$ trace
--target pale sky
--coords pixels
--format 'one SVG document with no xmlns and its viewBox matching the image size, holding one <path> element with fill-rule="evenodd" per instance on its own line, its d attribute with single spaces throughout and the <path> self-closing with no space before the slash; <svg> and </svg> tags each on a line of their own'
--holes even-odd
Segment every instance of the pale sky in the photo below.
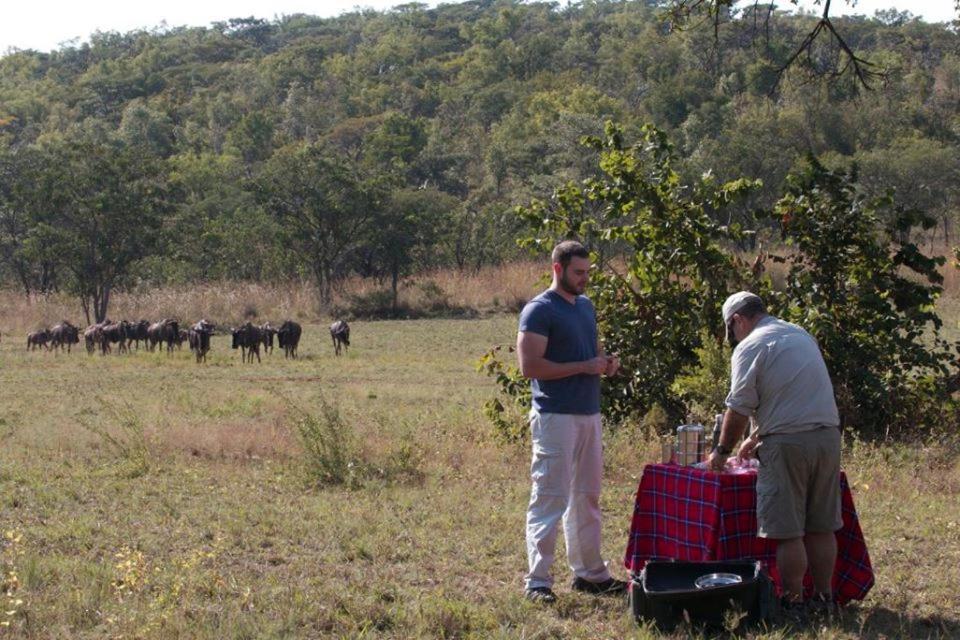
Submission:
<svg viewBox="0 0 960 640">
<path fill-rule="evenodd" d="M 155 3 L 132 0 L 12 0 L 7 0 L 0 9 L 0 55 L 12 48 L 48 51 L 75 38 L 81 43 L 94 31 L 117 31 L 122 33 L 142 28 L 155 28 L 165 23 L 168 27 L 183 26 L 207 26 L 211 23 L 232 18 L 253 16 L 266 19 L 298 13 L 330 17 L 361 6 L 381 10 L 400 4 L 402 0 L 164 0 Z M 872 16 L 875 10 L 896 6 L 930 22 L 943 22 L 955 19 L 954 0 L 861 0 L 853 7 L 843 0 L 834 0 L 831 10 L 832 15 L 855 13 Z M 803 5 L 818 11 L 811 0 L 802 0 Z M 785 9 L 790 7 L 788 0 L 780 0 L 778 4 Z M 425 3 L 434 6 L 440 2 L 431 1 Z"/>
</svg>

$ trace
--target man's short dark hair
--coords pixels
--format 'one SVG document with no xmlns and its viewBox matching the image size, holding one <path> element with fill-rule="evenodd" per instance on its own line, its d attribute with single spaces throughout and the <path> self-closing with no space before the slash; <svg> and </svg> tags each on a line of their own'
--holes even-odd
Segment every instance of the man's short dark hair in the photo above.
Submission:
<svg viewBox="0 0 960 640">
<path fill-rule="evenodd" d="M 573 257 L 589 259 L 590 255 L 588 250 L 579 242 L 574 240 L 568 240 L 562 242 L 555 247 L 552 252 L 552 262 L 561 264 L 562 267 L 566 268 Z"/>
<path fill-rule="evenodd" d="M 755 298 L 747 301 L 736 313 L 745 317 L 751 319 L 759 315 L 766 315 L 767 313 L 766 307 L 760 298 Z"/>
</svg>

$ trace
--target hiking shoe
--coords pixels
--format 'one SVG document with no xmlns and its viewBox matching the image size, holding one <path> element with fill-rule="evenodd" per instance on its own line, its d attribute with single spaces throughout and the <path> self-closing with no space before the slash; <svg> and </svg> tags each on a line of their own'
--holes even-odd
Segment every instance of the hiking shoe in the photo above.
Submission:
<svg viewBox="0 0 960 640">
<path fill-rule="evenodd" d="M 626 593 L 628 585 L 627 583 L 611 577 L 604 581 L 600 582 L 591 582 L 577 576 L 573 581 L 572 586 L 572 590 L 595 595 L 620 595 Z"/>
<path fill-rule="evenodd" d="M 536 604 L 552 604 L 556 602 L 557 598 L 553 591 L 548 587 L 535 587 L 531 588 L 527 588 L 524 593 L 525 599 Z"/>
<path fill-rule="evenodd" d="M 806 603 L 802 602 L 792 601 L 780 599 L 780 619 L 783 624 L 790 625 L 798 629 L 809 626 L 810 621 L 808 616 Z"/>
</svg>

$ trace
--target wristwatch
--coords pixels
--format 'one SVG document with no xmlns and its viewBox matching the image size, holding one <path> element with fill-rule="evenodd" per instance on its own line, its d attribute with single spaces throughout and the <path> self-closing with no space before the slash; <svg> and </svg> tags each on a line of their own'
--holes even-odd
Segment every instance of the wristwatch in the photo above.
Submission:
<svg viewBox="0 0 960 640">
<path fill-rule="evenodd" d="M 732 449 L 719 444 L 714 447 L 714 451 L 724 456 L 728 456 L 732 453 Z"/>
</svg>

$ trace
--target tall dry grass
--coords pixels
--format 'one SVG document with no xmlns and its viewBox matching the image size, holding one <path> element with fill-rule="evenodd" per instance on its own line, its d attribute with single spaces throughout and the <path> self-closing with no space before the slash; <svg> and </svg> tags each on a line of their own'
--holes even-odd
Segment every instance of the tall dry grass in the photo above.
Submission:
<svg viewBox="0 0 960 640">
<path fill-rule="evenodd" d="M 390 283 L 351 277 L 335 293 L 330 305 L 322 305 L 311 282 L 259 283 L 229 281 L 164 287 L 156 289 L 119 292 L 112 297 L 109 314 L 112 319 L 157 319 L 171 317 L 186 322 L 206 318 L 221 326 L 237 324 L 245 320 L 278 322 L 288 318 L 308 323 L 327 321 L 339 312 L 349 315 L 357 300 L 388 289 Z M 415 311 L 430 303 L 430 298 L 439 290 L 450 308 L 471 310 L 480 315 L 519 311 L 523 304 L 545 286 L 550 271 L 544 261 L 528 261 L 487 267 L 478 271 L 445 269 L 416 274 L 403 280 L 399 290 L 399 306 Z M 64 318 L 82 326 L 86 321 L 78 298 L 62 294 L 26 296 L 19 290 L 3 289 L 0 293 L 0 332 L 4 335 L 24 333 L 55 324 Z M 960 272 L 952 258 L 952 247 L 939 243 L 924 243 L 922 248 L 928 255 L 947 255 L 948 261 L 942 268 L 944 294 L 941 307 L 944 316 L 951 325 L 960 303 Z M 766 268 L 776 283 L 782 283 L 786 272 L 785 266 L 767 261 Z M 773 246 L 772 253 L 783 255 L 787 249 Z M 755 254 L 741 256 L 748 264 L 753 262 Z"/>
<path fill-rule="evenodd" d="M 112 297 L 108 314 L 113 319 L 147 319 L 176 318 L 184 322 L 206 318 L 221 326 L 235 324 L 247 320 L 276 322 L 291 318 L 311 324 L 329 319 L 336 309 L 349 310 L 354 299 L 388 288 L 389 284 L 352 277 L 337 290 L 329 307 L 321 304 L 315 287 L 306 281 L 281 283 L 215 282 L 193 285 L 170 286 L 151 290 L 119 292 Z M 481 314 L 516 310 L 542 287 L 541 280 L 549 271 L 543 263 L 525 262 L 485 268 L 479 271 L 440 270 L 418 274 L 403 281 L 399 290 L 400 304 L 416 310 L 432 290 L 439 288 L 450 306 L 473 310 Z M 53 325 L 65 319 L 79 326 L 87 323 L 79 301 L 75 296 L 56 294 L 26 296 L 20 290 L 0 289 L 0 333 L 17 335 Z"/>
</svg>

